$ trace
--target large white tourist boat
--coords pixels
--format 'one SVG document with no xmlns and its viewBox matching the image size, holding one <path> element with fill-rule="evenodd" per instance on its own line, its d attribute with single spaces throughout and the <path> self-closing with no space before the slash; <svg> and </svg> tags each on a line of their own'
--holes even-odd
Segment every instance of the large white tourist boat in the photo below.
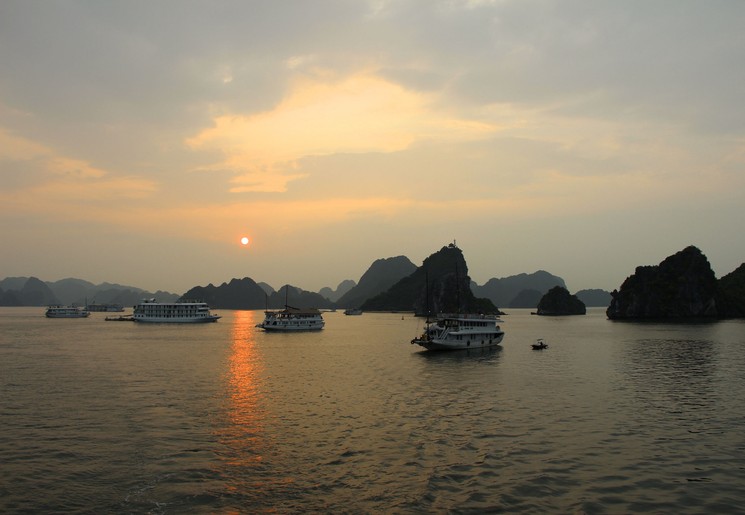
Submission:
<svg viewBox="0 0 745 515">
<path fill-rule="evenodd" d="M 500 344 L 505 334 L 499 325 L 503 321 L 494 315 L 470 314 L 439 314 L 435 320 L 428 320 L 423 333 L 411 341 L 412 344 L 417 344 L 429 350 L 447 350 L 476 349 L 492 347 Z"/>
<path fill-rule="evenodd" d="M 46 317 L 51 318 L 84 318 L 90 315 L 88 311 L 80 307 L 70 306 L 52 305 L 47 308 L 46 313 Z"/>
<path fill-rule="evenodd" d="M 311 331 L 323 329 L 325 322 L 320 311 L 314 308 L 306 309 L 302 309 L 296 308 L 286 305 L 284 310 L 270 311 L 265 311 L 265 319 L 256 326 L 267 331 Z"/>
<path fill-rule="evenodd" d="M 221 317 L 210 312 L 209 307 L 206 302 L 190 301 L 182 301 L 167 303 L 159 303 L 152 299 L 145 299 L 134 307 L 132 318 L 135 322 L 158 323 L 200 323 L 215 322 Z"/>
</svg>

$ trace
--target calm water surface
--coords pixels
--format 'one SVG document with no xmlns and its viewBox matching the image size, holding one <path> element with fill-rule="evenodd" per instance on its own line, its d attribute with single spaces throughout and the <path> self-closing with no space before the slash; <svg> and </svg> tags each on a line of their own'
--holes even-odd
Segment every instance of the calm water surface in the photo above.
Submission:
<svg viewBox="0 0 745 515">
<path fill-rule="evenodd" d="M 46 320 L 43 308 L 0 308 L 0 513 L 228 513 L 243 512 L 428 513 L 461 512 L 564 513 L 743 513 L 745 494 L 745 322 L 735 321 L 701 324 L 634 324 L 607 321 L 601 309 L 582 317 L 544 318 L 516 309 L 504 318 L 505 338 L 500 350 L 427 353 L 408 343 L 421 328 L 422 320 L 402 314 L 326 315 L 326 329 L 315 334 L 266 334 L 255 328 L 263 313 L 254 311 L 222 311 L 219 323 L 186 327 L 106 322 L 102 312 L 80 320 Z M 546 351 L 532 351 L 529 344 L 541 336 L 551 345 Z"/>
</svg>

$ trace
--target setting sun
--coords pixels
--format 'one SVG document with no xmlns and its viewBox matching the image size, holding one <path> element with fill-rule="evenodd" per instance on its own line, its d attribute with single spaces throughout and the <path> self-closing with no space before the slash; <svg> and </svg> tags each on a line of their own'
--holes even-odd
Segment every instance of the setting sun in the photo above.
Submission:
<svg viewBox="0 0 745 515">
<path fill-rule="evenodd" d="M 249 243 L 249 239 L 246 237 L 242 237 L 241 240 L 240 239 L 242 245 L 247 245 Z"/>
</svg>

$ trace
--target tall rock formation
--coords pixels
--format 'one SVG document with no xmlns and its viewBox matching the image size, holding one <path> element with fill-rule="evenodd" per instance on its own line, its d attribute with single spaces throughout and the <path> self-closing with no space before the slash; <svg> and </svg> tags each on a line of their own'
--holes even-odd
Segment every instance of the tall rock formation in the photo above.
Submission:
<svg viewBox="0 0 745 515">
<path fill-rule="evenodd" d="M 462 252 L 455 244 L 450 244 L 425 259 L 421 267 L 394 285 L 387 291 L 367 300 L 362 306 L 363 310 L 383 310 L 414 311 L 418 314 L 445 312 L 497 313 L 500 312 L 489 299 L 479 299 L 475 297 L 470 288 L 471 281 L 468 275 L 468 268 Z"/>
<path fill-rule="evenodd" d="M 611 293 L 612 301 L 606 312 L 609 319 L 692 318 L 697 317 L 711 318 L 719 316 L 717 306 L 718 284 L 708 260 L 700 250 L 694 246 L 690 246 L 667 258 L 656 266 L 637 266 L 635 273 L 626 279 L 619 290 L 615 290 Z"/>
<path fill-rule="evenodd" d="M 358 308 L 369 299 L 387 290 L 403 278 L 414 272 L 417 268 L 405 255 L 376 260 L 363 275 L 360 279 L 358 284 L 352 288 L 337 300 L 337 305 L 346 308 Z"/>
</svg>

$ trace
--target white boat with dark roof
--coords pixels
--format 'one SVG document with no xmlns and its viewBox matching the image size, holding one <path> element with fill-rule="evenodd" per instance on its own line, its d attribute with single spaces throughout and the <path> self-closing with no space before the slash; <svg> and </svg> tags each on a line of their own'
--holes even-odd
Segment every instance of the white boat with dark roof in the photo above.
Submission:
<svg viewBox="0 0 745 515">
<path fill-rule="evenodd" d="M 90 314 L 87 310 L 79 307 L 73 306 L 52 305 L 47 308 L 45 315 L 49 318 L 87 318 Z"/>
<path fill-rule="evenodd" d="M 433 320 L 428 320 L 422 334 L 411 341 L 412 344 L 417 344 L 429 350 L 456 350 L 493 347 L 500 344 L 505 334 L 500 325 L 503 321 L 495 315 L 473 314 L 440 314 Z"/>
<path fill-rule="evenodd" d="M 216 322 L 221 316 L 211 313 L 208 304 L 204 302 L 183 300 L 175 302 L 163 303 L 156 302 L 155 299 L 145 299 L 134 307 L 132 318 L 135 322 L 152 323 L 203 323 Z"/>
<path fill-rule="evenodd" d="M 278 332 L 282 331 L 286 332 L 299 331 L 313 331 L 323 329 L 325 322 L 320 311 L 314 308 L 299 309 L 285 304 L 285 309 L 272 311 L 269 310 L 265 311 L 265 319 L 255 326 L 269 332 L 274 331 Z"/>
</svg>

